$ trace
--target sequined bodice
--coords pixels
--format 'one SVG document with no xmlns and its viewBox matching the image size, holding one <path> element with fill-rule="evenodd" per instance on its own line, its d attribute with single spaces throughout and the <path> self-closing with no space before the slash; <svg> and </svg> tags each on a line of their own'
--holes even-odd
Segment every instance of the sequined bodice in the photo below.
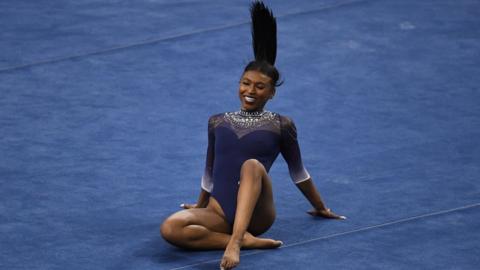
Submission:
<svg viewBox="0 0 480 270">
<path fill-rule="evenodd" d="M 218 125 L 222 122 L 226 123 L 228 127 L 232 129 L 235 133 L 240 138 L 251 132 L 255 130 L 268 130 L 276 133 L 280 133 L 280 123 L 278 118 L 278 114 L 266 110 L 256 111 L 248 111 L 240 110 L 233 112 L 227 112 L 223 114 L 223 117 L 217 118 L 217 122 L 214 126 Z"/>
</svg>

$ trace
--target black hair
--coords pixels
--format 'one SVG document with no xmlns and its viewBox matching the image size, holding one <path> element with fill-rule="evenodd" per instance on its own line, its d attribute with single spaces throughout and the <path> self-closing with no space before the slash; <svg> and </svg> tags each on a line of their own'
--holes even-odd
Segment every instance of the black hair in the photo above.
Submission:
<svg viewBox="0 0 480 270">
<path fill-rule="evenodd" d="M 244 73 L 248 71 L 258 71 L 267 76 L 271 78 L 272 82 L 272 85 L 274 88 L 279 86 L 283 84 L 283 80 L 279 82 L 280 76 L 279 70 L 269 63 L 265 61 L 261 61 L 253 60 L 253 61 L 249 62 L 245 68 Z"/>
<path fill-rule="evenodd" d="M 251 32 L 252 36 L 252 44 L 255 60 L 248 63 L 244 70 L 244 73 L 248 71 L 258 71 L 271 78 L 273 89 L 283 83 L 283 81 L 279 82 L 280 74 L 278 70 L 274 66 L 276 58 L 277 45 L 276 30 L 276 20 L 271 10 L 260 1 L 255 1 L 251 4 L 250 8 L 252 24 Z"/>
</svg>

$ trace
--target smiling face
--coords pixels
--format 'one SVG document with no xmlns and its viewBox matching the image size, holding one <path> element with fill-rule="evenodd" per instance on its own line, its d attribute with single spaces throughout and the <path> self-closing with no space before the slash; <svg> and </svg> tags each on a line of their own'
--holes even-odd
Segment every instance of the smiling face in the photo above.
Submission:
<svg viewBox="0 0 480 270">
<path fill-rule="evenodd" d="M 239 92 L 239 97 L 241 102 L 241 106 L 243 110 L 251 111 L 262 110 L 265 105 L 269 99 L 273 97 L 275 93 L 275 89 L 272 82 L 271 78 L 258 71 L 253 70 L 249 70 L 244 73 L 240 81 Z"/>
</svg>

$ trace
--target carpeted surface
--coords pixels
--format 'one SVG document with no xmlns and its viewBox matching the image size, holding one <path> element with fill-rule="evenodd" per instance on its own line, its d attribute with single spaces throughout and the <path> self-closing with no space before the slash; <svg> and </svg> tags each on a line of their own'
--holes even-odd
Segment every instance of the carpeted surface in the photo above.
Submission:
<svg viewBox="0 0 480 270">
<path fill-rule="evenodd" d="M 194 202 L 199 191 L 205 156 L 207 119 L 210 114 L 238 109 L 237 84 L 243 67 L 251 58 L 248 1 L 148 1 L 7 1 L 0 2 L 0 261 L 0 269 L 216 269 L 223 251 L 190 252 L 175 248 L 163 241 L 158 232 L 159 224 L 184 202 Z M 280 157 L 271 169 L 278 218 L 266 236 L 284 240 L 285 246 L 278 250 L 242 252 L 240 269 L 476 269 L 480 262 L 480 52 L 480 2 L 472 0 L 406 1 L 373 0 L 367 1 L 273 1 L 266 1 L 278 18 L 279 40 L 278 67 L 286 81 L 266 108 L 292 117 L 296 122 L 304 161 L 329 207 L 350 219 L 343 221 L 316 219 L 305 214 L 310 206 L 290 181 L 284 160 Z"/>
</svg>

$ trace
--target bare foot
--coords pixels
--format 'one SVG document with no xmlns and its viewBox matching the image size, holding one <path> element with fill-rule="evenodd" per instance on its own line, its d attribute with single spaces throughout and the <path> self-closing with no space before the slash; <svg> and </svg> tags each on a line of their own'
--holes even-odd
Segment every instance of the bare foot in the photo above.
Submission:
<svg viewBox="0 0 480 270">
<path fill-rule="evenodd" d="M 281 247 L 280 246 L 284 243 L 281 241 L 265 238 L 262 238 L 256 237 L 251 234 L 247 232 L 244 235 L 242 246 L 243 248 L 252 249 L 269 249 Z"/>
<path fill-rule="evenodd" d="M 226 248 L 220 265 L 221 269 L 231 269 L 235 267 L 239 264 L 240 260 L 240 248 L 255 249 L 271 249 L 280 247 L 284 243 L 281 241 L 271 239 L 254 237 L 251 233 L 245 232 L 244 236 L 242 241 L 230 241 Z"/>
<path fill-rule="evenodd" d="M 226 270 L 231 269 L 235 267 L 239 264 L 240 259 L 239 258 L 240 253 L 241 243 L 240 241 L 229 241 L 229 242 L 226 248 L 220 265 L 220 268 Z"/>
</svg>

